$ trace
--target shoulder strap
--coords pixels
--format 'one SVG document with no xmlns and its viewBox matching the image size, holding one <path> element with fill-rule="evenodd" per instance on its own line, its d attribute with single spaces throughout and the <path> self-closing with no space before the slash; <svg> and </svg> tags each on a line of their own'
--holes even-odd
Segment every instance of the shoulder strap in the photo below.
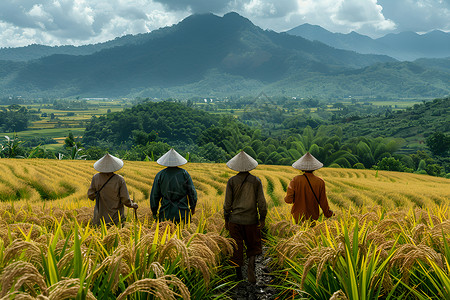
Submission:
<svg viewBox="0 0 450 300">
<path fill-rule="evenodd" d="M 243 185 L 250 174 L 249 172 L 248 172 L 245 177 L 243 181 L 241 183 L 238 189 L 237 188 L 236 195 L 233 197 L 233 201 L 235 196 L 236 198 L 240 193 Z"/>
<path fill-rule="evenodd" d="M 113 174 L 112 176 L 108 178 L 108 179 L 97 192 L 98 194 L 110 180 L 110 179 L 116 175 L 117 174 Z"/>
<path fill-rule="evenodd" d="M 110 180 L 110 179 L 116 175 L 117 174 L 113 174 L 112 176 L 108 178 L 108 179 L 101 187 L 97 192 L 96 190 L 96 205 L 99 211 L 100 207 L 99 207 L 100 205 L 99 200 L 100 192 L 104 187 Z"/>
<path fill-rule="evenodd" d="M 306 178 L 311 189 L 316 200 L 320 207 L 320 203 L 315 193 L 309 180 L 307 176 L 306 175 L 305 173 L 304 175 Z"/>
</svg>

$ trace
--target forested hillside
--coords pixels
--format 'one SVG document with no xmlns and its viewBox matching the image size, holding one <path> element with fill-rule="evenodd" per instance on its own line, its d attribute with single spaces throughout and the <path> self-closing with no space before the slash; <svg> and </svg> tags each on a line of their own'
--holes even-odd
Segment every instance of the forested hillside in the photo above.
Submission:
<svg viewBox="0 0 450 300">
<path fill-rule="evenodd" d="M 450 133 L 450 98 L 444 98 L 418 104 L 404 110 L 398 110 L 394 112 L 388 110 L 385 114 L 351 121 L 342 125 L 346 138 L 363 135 L 369 137 L 386 136 L 409 139 L 414 139 L 418 142 L 422 140 L 436 132 Z"/>
<path fill-rule="evenodd" d="M 359 53 L 376 54 L 388 55 L 402 61 L 406 60 L 411 61 L 421 58 L 446 58 L 450 57 L 450 33 L 437 30 L 422 34 L 418 34 L 412 31 L 393 34 L 392 33 L 382 37 L 375 39 L 357 33 L 353 31 L 347 34 L 337 33 L 333 33 L 317 25 L 304 24 L 291 29 L 287 33 L 294 35 L 303 37 L 313 41 L 319 41 L 336 48 L 355 51 Z"/>
<path fill-rule="evenodd" d="M 431 65 L 411 63 L 407 64 L 397 62 L 391 57 L 379 55 L 365 55 L 350 51 L 335 49 L 319 42 L 312 42 L 303 38 L 261 29 L 236 13 L 230 13 L 220 17 L 212 14 L 192 15 L 176 25 L 158 30 L 147 35 L 121 37 L 104 45 L 91 46 L 84 55 L 75 55 L 69 51 L 24 62 L 0 61 L 0 96 L 19 95 L 23 97 L 150 97 L 163 99 L 172 97 L 254 95 L 263 91 L 268 95 L 317 96 L 336 97 L 353 96 L 440 97 L 450 94 L 450 70 L 435 66 L 449 64 L 444 60 Z"/>
<path fill-rule="evenodd" d="M 274 135 L 244 124 L 234 117 L 210 114 L 188 107 L 184 104 L 171 102 L 146 102 L 119 113 L 112 113 L 100 118 L 93 118 L 87 126 L 83 141 L 87 147 L 102 147 L 118 153 L 126 159 L 154 159 L 173 146 L 185 155 L 189 152 L 190 158 L 194 161 L 203 161 L 224 162 L 242 149 L 262 163 L 290 165 L 308 150 L 327 166 L 351 168 L 379 168 L 398 171 L 418 171 L 440 176 L 450 171 L 444 169 L 450 167 L 445 159 L 435 158 L 424 152 L 402 154 L 398 151 L 404 146 L 409 135 L 401 132 L 403 124 L 413 114 L 424 114 L 407 126 L 420 126 L 429 117 L 429 127 L 424 127 L 428 136 L 449 127 L 448 122 L 444 117 L 428 114 L 437 114 L 448 115 L 448 99 L 443 99 L 417 106 L 411 110 L 398 114 L 403 121 L 398 122 L 397 118 L 385 117 L 366 118 L 367 126 L 350 123 L 323 124 L 314 128 L 308 125 L 298 129 L 294 120 L 284 124 L 285 128 Z M 372 124 L 373 134 L 367 132 Z M 397 135 L 393 133 L 387 130 L 397 130 Z M 382 126 L 386 131 L 376 130 Z"/>
</svg>

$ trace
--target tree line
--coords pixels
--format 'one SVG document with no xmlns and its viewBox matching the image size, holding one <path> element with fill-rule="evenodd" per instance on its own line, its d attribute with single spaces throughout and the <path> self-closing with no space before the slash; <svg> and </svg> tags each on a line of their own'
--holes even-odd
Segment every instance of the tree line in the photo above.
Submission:
<svg viewBox="0 0 450 300">
<path fill-rule="evenodd" d="M 358 136 L 346 137 L 342 125 L 291 119 L 286 119 L 283 126 L 272 132 L 243 123 L 233 115 L 213 114 L 190 107 L 183 103 L 172 101 L 151 102 L 147 101 L 124 110 L 99 117 L 93 117 L 88 123 L 82 139 L 75 139 L 71 133 L 66 139 L 64 149 L 57 152 L 42 149 L 38 146 L 32 148 L 22 147 L 17 138 L 4 143 L 0 155 L 4 157 L 31 157 L 40 157 L 64 159 L 97 159 L 109 152 L 128 160 L 155 160 L 173 146 L 192 162 L 225 162 L 235 155 L 238 151 L 243 150 L 255 158 L 259 163 L 273 165 L 290 165 L 301 156 L 308 151 L 324 163 L 325 167 L 369 169 L 370 168 L 406 172 L 415 172 L 437 176 L 445 176 L 450 172 L 448 155 L 450 148 L 450 135 L 436 132 L 428 137 L 426 142 L 430 151 L 420 151 L 410 154 L 398 153 L 405 142 L 403 138 Z"/>
</svg>

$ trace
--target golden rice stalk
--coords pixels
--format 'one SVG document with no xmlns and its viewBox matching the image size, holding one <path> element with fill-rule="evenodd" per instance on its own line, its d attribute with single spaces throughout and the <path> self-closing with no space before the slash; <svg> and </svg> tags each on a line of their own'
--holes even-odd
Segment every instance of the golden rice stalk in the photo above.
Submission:
<svg viewBox="0 0 450 300">
<path fill-rule="evenodd" d="M 0 240 L 1 238 L 5 246 L 9 245 L 10 242 L 9 235 L 10 234 L 14 241 L 15 238 L 16 240 L 17 233 L 9 231 L 9 226 L 7 223 L 6 225 L 2 224 L 1 226 L 0 224 Z"/>
<path fill-rule="evenodd" d="M 167 300 L 176 300 L 178 296 L 186 300 L 190 300 L 190 294 L 188 289 L 184 283 L 179 279 L 172 275 L 168 275 L 156 279 L 152 279 L 148 278 L 139 280 L 130 285 L 125 291 L 118 296 L 117 300 L 121 300 L 126 299 L 128 295 L 131 295 L 137 292 L 145 292 L 155 296 L 156 299 Z M 175 293 L 169 286 L 174 286 L 179 290 L 180 294 Z"/>
<path fill-rule="evenodd" d="M 188 253 L 192 256 L 198 256 L 202 258 L 208 266 L 216 266 L 217 262 L 216 257 L 213 251 L 211 251 L 207 244 L 203 241 L 197 240 L 192 242 L 191 242 L 188 247 Z"/>
<path fill-rule="evenodd" d="M 384 219 L 376 226 L 375 230 L 379 232 L 383 232 L 386 236 L 392 235 L 390 236 L 396 236 L 400 233 L 402 232 L 402 228 L 405 224 L 399 223 L 401 222 L 397 220 L 402 220 L 400 219 Z"/>
<path fill-rule="evenodd" d="M 50 242 L 54 236 L 53 233 L 48 233 L 44 234 L 33 240 L 37 243 L 43 244 L 46 245 L 50 244 Z"/>
<path fill-rule="evenodd" d="M 79 278 L 74 278 L 72 279 L 65 279 L 58 282 L 53 285 L 49 288 L 50 291 L 48 299 L 51 300 L 55 300 L 72 299 L 76 298 L 81 285 Z M 85 299 L 96 300 L 95 296 L 94 296 L 90 290 L 88 290 L 87 294 Z"/>
<path fill-rule="evenodd" d="M 108 280 L 113 282 L 112 286 L 112 290 L 115 291 L 117 290 L 121 274 L 124 277 L 130 274 L 131 270 L 125 261 L 122 256 L 111 255 L 107 257 L 94 272 L 93 277 L 94 281 L 102 272 L 108 276 Z M 128 277 L 129 284 L 133 278 Z"/>
<path fill-rule="evenodd" d="M 308 255 L 312 248 L 311 245 L 315 245 L 315 239 L 311 236 L 309 232 L 305 231 L 301 231 L 287 240 L 280 240 L 275 249 L 278 254 L 279 258 L 281 264 L 283 264 L 285 258 L 291 258 L 296 257 L 299 255 L 304 256 Z"/>
<path fill-rule="evenodd" d="M 441 223 L 439 222 L 441 222 L 439 218 L 438 217 L 434 215 L 429 213 L 427 210 L 417 208 L 414 212 L 416 217 L 416 219 L 421 220 L 424 224 L 429 225 L 432 225 L 430 224 L 429 224 L 430 218 L 434 225 Z"/>
<path fill-rule="evenodd" d="M 60 255 L 63 250 L 63 249 L 72 248 L 74 243 L 73 240 L 68 240 L 66 245 L 66 240 L 64 239 L 59 239 L 57 243 L 55 249 L 55 254 Z"/>
<path fill-rule="evenodd" d="M 30 223 L 17 223 L 13 224 L 9 225 L 10 230 L 16 232 L 21 235 L 20 231 L 21 231 L 26 234 L 27 234 L 31 231 L 31 239 L 33 240 L 40 236 L 43 231 L 41 227 L 38 225 Z"/>
<path fill-rule="evenodd" d="M 418 261 L 425 263 L 427 263 L 428 259 L 433 261 L 442 269 L 444 268 L 444 264 L 442 260 L 442 256 L 429 246 L 421 244 L 420 245 L 408 244 L 404 244 L 399 247 L 397 251 L 393 256 L 389 264 L 389 269 L 394 265 L 400 265 L 400 271 L 402 274 L 402 280 L 408 284 L 410 272 L 409 271 L 414 264 Z"/>
<path fill-rule="evenodd" d="M 368 233 L 366 238 L 368 242 L 372 242 L 373 244 L 378 246 L 379 245 L 385 243 L 387 239 L 384 233 L 377 230 L 373 230 Z"/>
<path fill-rule="evenodd" d="M 79 224 L 83 226 L 87 225 L 88 223 L 92 223 L 93 213 L 91 212 L 87 212 L 85 213 L 81 213 L 77 214 L 76 219 Z"/>
<path fill-rule="evenodd" d="M 141 235 L 141 238 L 137 244 L 135 254 L 139 251 L 140 255 L 139 259 L 141 267 L 142 265 L 143 267 L 146 263 L 147 255 L 150 253 L 154 238 L 154 234 L 144 234 L 146 235 Z"/>
<path fill-rule="evenodd" d="M 290 221 L 284 220 L 281 221 L 280 221 L 270 225 L 269 229 L 271 234 L 275 236 L 283 237 L 287 237 L 301 230 L 301 226 L 294 224 Z"/>
<path fill-rule="evenodd" d="M 190 270 L 189 257 L 189 253 L 185 243 L 177 238 L 173 237 L 175 238 L 170 239 L 166 244 L 162 246 L 162 248 L 159 252 L 158 258 L 161 265 L 167 257 L 170 261 L 174 261 L 179 255 L 181 259 L 181 266 L 185 268 L 189 271 Z"/>
<path fill-rule="evenodd" d="M 33 242 L 29 242 L 21 240 L 15 239 L 10 245 L 6 247 L 4 254 L 4 263 L 7 263 L 17 257 L 23 253 L 25 257 L 23 258 L 29 261 L 35 265 L 42 267 L 43 262 L 42 261 L 41 249 L 39 247 L 37 243 Z"/>
<path fill-rule="evenodd" d="M 95 264 L 95 254 L 96 254 L 94 250 L 89 250 L 88 248 L 82 247 L 81 250 L 83 258 L 85 258 L 83 261 L 83 265 L 87 265 L 87 272 L 88 274 L 92 272 Z M 57 266 L 59 272 L 61 273 L 64 269 L 68 267 L 72 269 L 73 272 L 73 265 L 72 267 L 71 263 L 73 260 L 75 252 L 73 250 L 65 253 L 65 255 L 58 261 Z"/>
<path fill-rule="evenodd" d="M 206 228 L 207 232 L 221 232 L 223 229 L 225 225 L 224 219 L 223 218 L 223 214 L 217 213 L 216 213 L 211 216 L 212 217 L 207 218 L 206 224 Z"/>
<path fill-rule="evenodd" d="M 310 255 L 304 264 L 304 268 L 302 276 L 301 287 L 302 289 L 308 273 L 314 265 L 317 265 L 316 283 L 318 283 L 321 277 L 327 263 L 328 263 L 334 266 L 339 256 L 343 255 L 344 251 L 342 243 L 338 248 L 335 249 L 330 247 L 316 248 L 312 250 Z"/>
<path fill-rule="evenodd" d="M 331 296 L 329 300 L 348 300 L 347 296 L 345 294 L 342 290 L 337 290 L 339 291 L 334 292 L 332 296 Z"/>
<path fill-rule="evenodd" d="M 160 277 L 164 276 L 165 272 L 165 270 L 163 266 L 158 262 L 152 262 L 149 267 L 153 272 L 154 273 L 156 278 L 160 278 Z"/>
<path fill-rule="evenodd" d="M 174 233 L 177 229 L 177 227 L 173 222 L 169 221 L 165 221 L 161 222 L 155 222 L 152 224 L 151 231 L 154 232 L 156 231 L 156 226 L 160 227 L 159 228 L 158 233 L 159 231 L 159 235 L 158 239 L 159 241 L 162 237 L 166 229 L 166 227 L 169 227 L 170 232 Z"/>
<path fill-rule="evenodd" d="M 202 274 L 204 281 L 206 287 L 208 287 L 210 282 L 210 271 L 205 261 L 202 257 L 196 256 L 190 256 L 189 259 L 191 267 L 192 267 L 196 270 L 200 271 Z"/>
<path fill-rule="evenodd" d="M 120 229 L 114 226 L 114 227 L 109 228 L 112 229 L 108 233 L 103 239 L 102 243 L 107 250 L 111 249 L 114 245 L 117 242 L 122 245 L 122 241 L 127 241 L 131 238 L 131 233 L 130 229 L 125 227 Z"/>
<path fill-rule="evenodd" d="M 219 255 L 221 250 L 220 248 L 213 238 L 211 234 L 196 233 L 192 235 L 191 235 L 187 241 L 185 238 L 184 242 L 188 245 L 192 243 L 196 243 L 203 244 L 209 248 L 215 255 Z"/>
<path fill-rule="evenodd" d="M 379 217 L 377 213 L 373 211 L 370 211 L 358 217 L 359 223 L 359 225 L 361 225 L 365 222 L 371 222 L 376 223 L 379 221 Z"/>
<path fill-rule="evenodd" d="M 330 235 L 334 236 L 338 235 L 338 230 L 337 230 L 335 222 L 332 222 L 327 220 L 325 221 L 317 224 L 316 226 L 312 227 L 306 227 L 306 231 L 309 235 L 311 238 L 316 236 L 320 236 L 321 233 L 325 233 L 328 229 Z"/>
<path fill-rule="evenodd" d="M 412 234 L 412 237 L 414 241 L 416 244 L 420 244 L 422 241 L 424 237 L 424 235 L 426 235 L 429 230 L 429 228 L 427 225 L 423 224 L 418 224 L 411 230 Z"/>
<path fill-rule="evenodd" d="M 9 293 L 0 299 L 1 300 L 9 300 L 13 299 L 18 300 L 48 300 L 48 297 L 47 297 L 43 295 L 38 295 L 36 298 L 26 293 L 15 291 Z"/>
<path fill-rule="evenodd" d="M 231 239 L 231 240 L 216 233 L 207 233 L 206 235 L 213 239 L 216 244 L 217 244 L 219 248 L 221 253 L 226 256 L 230 256 L 233 254 L 234 248 L 233 250 L 233 245 L 235 241 Z"/>
<path fill-rule="evenodd" d="M 5 267 L 1 275 L 0 280 L 2 284 L 2 288 L 0 294 L 1 297 L 6 296 L 13 286 L 15 291 L 17 291 L 23 288 L 30 293 L 35 296 L 38 294 L 42 294 L 47 295 L 47 288 L 44 277 L 40 274 L 36 267 L 31 264 L 31 263 L 23 261 L 17 261 L 12 263 Z"/>
<path fill-rule="evenodd" d="M 436 225 L 431 229 L 430 233 L 433 239 L 438 238 L 442 238 L 443 233 L 447 236 L 445 237 L 450 237 L 450 219 L 444 221 L 443 222 Z"/>
</svg>

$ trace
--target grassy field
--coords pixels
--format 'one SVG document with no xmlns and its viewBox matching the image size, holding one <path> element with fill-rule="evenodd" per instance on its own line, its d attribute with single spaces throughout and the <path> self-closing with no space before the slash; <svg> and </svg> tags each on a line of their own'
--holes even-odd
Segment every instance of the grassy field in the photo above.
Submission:
<svg viewBox="0 0 450 300">
<path fill-rule="evenodd" d="M 29 111 L 40 111 L 36 114 L 40 116 L 41 120 L 33 121 L 25 131 L 18 131 L 16 133 L 20 140 L 26 140 L 33 137 L 50 138 L 54 139 L 58 143 L 45 145 L 45 148 L 52 150 L 60 149 L 70 131 L 76 137 L 82 137 L 87 122 L 94 116 L 98 117 L 107 114 L 108 111 L 113 112 L 121 111 L 126 107 L 131 105 L 125 101 L 119 100 L 89 100 L 87 109 L 75 109 L 61 110 L 53 109 L 50 104 L 37 104 L 25 105 Z M 14 133 L 10 132 L 0 132 L 0 137 L 7 136 L 12 137 Z M 8 106 L 6 105 L 0 105 L 0 108 Z"/>
<path fill-rule="evenodd" d="M 42 295 L 51 299 L 60 299 L 65 295 L 70 298 L 105 299 L 145 299 L 149 294 L 158 299 L 226 299 L 234 283 L 227 258 L 233 250 L 233 244 L 224 228 L 222 211 L 226 182 L 235 173 L 222 164 L 188 164 L 184 167 L 192 176 L 199 198 L 197 211 L 187 226 L 175 226 L 170 223 L 158 223 L 151 216 L 148 199 L 154 176 L 162 167 L 153 162 L 127 162 L 119 172 L 125 178 L 130 194 L 139 205 L 137 222 L 129 210 L 127 226 L 121 228 L 111 227 L 93 228 L 88 225 L 95 204 L 85 196 L 94 172 L 92 161 L 29 160 L 2 159 L 0 166 L 0 257 L 1 297 Z M 329 299 L 334 295 L 343 299 L 449 299 L 450 227 L 450 179 L 413 174 L 367 170 L 331 169 L 325 168 L 315 172 L 325 180 L 330 205 L 337 215 L 327 220 L 320 219 L 314 227 L 309 224 L 294 224 L 290 216 L 290 206 L 283 202 L 287 184 L 299 172 L 289 166 L 260 166 L 251 173 L 261 178 L 269 208 L 266 241 L 273 264 L 272 268 L 280 299 Z"/>
</svg>

